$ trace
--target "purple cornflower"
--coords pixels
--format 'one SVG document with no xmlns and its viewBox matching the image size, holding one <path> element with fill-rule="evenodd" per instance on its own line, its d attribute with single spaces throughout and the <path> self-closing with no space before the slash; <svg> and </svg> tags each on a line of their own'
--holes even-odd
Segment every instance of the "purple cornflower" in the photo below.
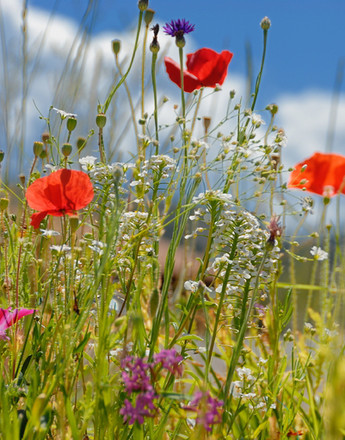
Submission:
<svg viewBox="0 0 345 440">
<path fill-rule="evenodd" d="M 183 359 L 183 357 L 177 353 L 175 349 L 163 349 L 158 353 L 154 354 L 154 365 L 161 363 L 162 368 L 166 368 L 174 375 L 182 375 L 182 367 L 181 363 Z"/>
<path fill-rule="evenodd" d="M 193 409 L 197 411 L 196 423 L 202 424 L 207 431 L 212 431 L 212 425 L 216 424 L 221 423 L 222 419 L 222 413 L 224 402 L 210 396 L 209 392 L 203 392 L 199 391 L 201 392 L 197 392 L 193 400 L 191 401 L 189 409 Z"/>
<path fill-rule="evenodd" d="M 127 369 L 129 371 L 122 371 L 122 378 L 127 392 L 131 393 L 134 391 L 147 391 L 152 390 L 150 379 L 147 373 L 150 369 L 149 363 L 144 362 L 144 360 L 140 358 L 135 358 L 128 356 L 122 361 L 121 366 L 123 369 Z"/>
<path fill-rule="evenodd" d="M 169 35 L 173 37 L 180 36 L 182 36 L 191 32 L 194 31 L 195 25 L 190 24 L 187 20 L 183 19 L 179 19 L 177 20 L 173 20 L 169 23 L 165 23 L 167 24 L 163 27 L 164 32 Z"/>
<path fill-rule="evenodd" d="M 144 424 L 144 417 L 154 417 L 157 410 L 152 400 L 157 398 L 153 391 L 149 391 L 147 392 L 138 394 L 136 400 L 136 406 L 133 406 L 131 402 L 126 398 L 124 402 L 124 406 L 120 410 L 120 414 L 124 416 L 124 421 L 127 422 L 131 425 L 136 421 L 140 424 Z"/>
</svg>

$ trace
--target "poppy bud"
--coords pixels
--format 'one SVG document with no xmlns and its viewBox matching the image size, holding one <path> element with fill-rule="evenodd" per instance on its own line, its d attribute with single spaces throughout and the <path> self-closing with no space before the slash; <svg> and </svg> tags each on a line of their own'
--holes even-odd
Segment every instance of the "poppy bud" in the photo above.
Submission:
<svg viewBox="0 0 345 440">
<path fill-rule="evenodd" d="M 120 52 L 121 46 L 121 41 L 117 39 L 113 39 L 115 40 L 112 40 L 112 50 L 115 55 L 116 55 Z"/>
<path fill-rule="evenodd" d="M 42 141 L 43 143 L 47 143 L 49 141 L 50 137 L 49 133 L 48 132 L 44 132 L 42 135 Z"/>
<path fill-rule="evenodd" d="M 261 20 L 260 25 L 262 29 L 267 31 L 270 27 L 271 26 L 271 22 L 269 18 L 267 16 L 265 17 Z"/>
<path fill-rule="evenodd" d="M 148 0 L 139 0 L 138 3 L 138 7 L 140 10 L 141 11 L 145 11 L 148 7 Z"/>
<path fill-rule="evenodd" d="M 235 96 L 236 92 L 235 90 L 231 90 L 230 93 L 230 97 L 232 100 Z"/>
<path fill-rule="evenodd" d="M 155 12 L 154 10 L 150 9 L 146 9 L 144 16 L 144 20 L 147 26 L 149 26 L 153 19 Z"/>
<path fill-rule="evenodd" d="M 86 141 L 87 142 L 85 138 L 81 137 L 80 136 L 77 140 L 76 144 L 78 152 L 79 153 L 83 150 L 86 145 Z"/>
<path fill-rule="evenodd" d="M 43 150 L 43 142 L 36 141 L 33 146 L 33 150 L 35 157 L 39 157 Z"/>
<path fill-rule="evenodd" d="M 102 113 L 99 113 L 96 117 L 96 125 L 100 128 L 104 128 L 106 124 L 106 115 Z"/>
<path fill-rule="evenodd" d="M 4 157 L 5 154 L 3 150 L 0 150 L 0 163 L 3 161 Z"/>
<path fill-rule="evenodd" d="M 8 198 L 0 198 L 0 211 L 4 211 L 8 208 L 9 200 Z"/>
<path fill-rule="evenodd" d="M 77 124 L 77 119 L 72 117 L 71 117 L 67 119 L 67 130 L 70 132 L 72 132 L 75 128 Z"/>
<path fill-rule="evenodd" d="M 72 145 L 70 143 L 66 143 L 64 144 L 63 145 L 61 149 L 62 153 L 65 157 L 71 156 L 70 155 L 72 151 Z"/>
</svg>

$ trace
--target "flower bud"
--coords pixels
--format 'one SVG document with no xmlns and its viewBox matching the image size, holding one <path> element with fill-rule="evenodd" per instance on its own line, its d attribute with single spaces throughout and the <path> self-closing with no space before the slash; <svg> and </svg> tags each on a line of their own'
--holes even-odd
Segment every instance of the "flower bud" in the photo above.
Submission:
<svg viewBox="0 0 345 440">
<path fill-rule="evenodd" d="M 5 154 L 3 150 L 0 150 L 0 163 L 3 161 L 4 157 Z"/>
<path fill-rule="evenodd" d="M 116 55 L 120 52 L 121 46 L 121 41 L 117 39 L 113 39 L 115 40 L 112 40 L 112 50 L 115 55 Z"/>
<path fill-rule="evenodd" d="M 72 151 L 72 145 L 70 143 L 66 143 L 64 144 L 63 145 L 61 149 L 62 153 L 65 157 L 71 156 L 70 155 Z"/>
<path fill-rule="evenodd" d="M 271 22 L 269 18 L 267 16 L 265 17 L 261 20 L 260 25 L 262 29 L 267 31 L 270 27 L 271 26 Z"/>
<path fill-rule="evenodd" d="M 96 125 L 100 128 L 104 128 L 106 124 L 106 115 L 102 113 L 99 113 L 96 117 Z"/>
<path fill-rule="evenodd" d="M 278 105 L 276 104 L 271 104 L 266 107 L 266 110 L 270 111 L 273 117 L 276 113 L 277 115 L 278 109 Z"/>
<path fill-rule="evenodd" d="M 159 52 L 160 48 L 160 46 L 156 38 L 155 37 L 150 45 L 150 50 L 153 54 L 157 54 Z"/>
<path fill-rule="evenodd" d="M 81 137 L 80 136 L 77 140 L 76 144 L 78 152 L 79 153 L 83 150 L 86 145 L 87 140 L 85 138 Z"/>
<path fill-rule="evenodd" d="M 35 157 L 39 157 L 41 154 L 43 150 L 43 142 L 35 141 L 33 147 L 33 152 L 35 156 Z"/>
<path fill-rule="evenodd" d="M 42 150 L 39 156 L 42 160 L 47 158 L 47 154 L 48 155 L 46 150 Z"/>
<path fill-rule="evenodd" d="M 148 0 L 139 0 L 138 3 L 138 7 L 140 10 L 141 11 L 145 11 L 148 7 Z"/>
<path fill-rule="evenodd" d="M 25 184 L 25 181 L 26 179 L 24 174 L 20 174 L 19 177 L 19 179 L 21 183 L 24 187 Z"/>
<path fill-rule="evenodd" d="M 9 200 L 8 198 L 0 198 L 0 211 L 4 211 L 8 208 Z"/>
<path fill-rule="evenodd" d="M 235 90 L 231 90 L 230 93 L 230 97 L 232 100 L 235 96 L 236 92 Z"/>
<path fill-rule="evenodd" d="M 145 13 L 144 14 L 144 20 L 147 26 L 149 26 L 153 19 L 155 12 L 154 10 L 150 9 L 146 9 Z"/>
<path fill-rule="evenodd" d="M 43 143 L 47 143 L 50 139 L 50 136 L 48 132 L 43 132 L 41 138 L 42 136 L 42 141 Z"/>
<path fill-rule="evenodd" d="M 183 48 L 184 47 L 186 43 L 185 39 L 183 35 L 176 35 L 175 42 L 176 46 L 180 48 Z"/>
<path fill-rule="evenodd" d="M 69 117 L 67 120 L 67 130 L 70 132 L 72 132 L 75 128 L 77 124 L 77 119 L 72 117 Z"/>
</svg>

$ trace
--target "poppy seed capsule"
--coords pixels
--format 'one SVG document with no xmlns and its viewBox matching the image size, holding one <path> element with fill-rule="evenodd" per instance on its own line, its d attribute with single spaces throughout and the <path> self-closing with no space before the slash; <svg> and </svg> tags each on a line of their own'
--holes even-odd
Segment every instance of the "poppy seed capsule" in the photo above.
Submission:
<svg viewBox="0 0 345 440">
<path fill-rule="evenodd" d="M 8 207 L 9 203 L 9 199 L 7 198 L 0 198 L 0 211 L 5 211 Z"/>
<path fill-rule="evenodd" d="M 41 154 L 43 150 L 43 142 L 36 141 L 33 145 L 33 152 L 35 156 L 35 157 L 39 157 Z"/>
<path fill-rule="evenodd" d="M 141 11 L 145 11 L 148 7 L 148 0 L 139 0 L 138 3 L 138 7 L 140 10 Z"/>
<path fill-rule="evenodd" d="M 117 39 L 113 39 L 115 40 L 112 40 L 112 50 L 115 55 L 116 55 L 120 52 L 121 46 L 121 41 Z"/>
<path fill-rule="evenodd" d="M 104 128 L 106 124 L 106 118 L 105 114 L 101 113 L 96 116 L 96 124 L 98 127 L 99 128 Z"/>
<path fill-rule="evenodd" d="M 150 9 L 146 9 L 144 16 L 144 20 L 147 26 L 149 26 L 153 19 L 155 12 L 154 10 Z"/>
<path fill-rule="evenodd" d="M 0 163 L 3 161 L 4 157 L 5 154 L 3 150 L 0 150 Z"/>
<path fill-rule="evenodd" d="M 78 119 L 74 118 L 71 117 L 67 119 L 67 130 L 70 132 L 72 132 L 75 128 L 77 124 L 77 120 Z"/>
<path fill-rule="evenodd" d="M 66 143 L 64 144 L 63 145 L 61 149 L 62 153 L 65 157 L 71 156 L 70 155 L 72 151 L 72 145 L 70 143 Z"/>
</svg>

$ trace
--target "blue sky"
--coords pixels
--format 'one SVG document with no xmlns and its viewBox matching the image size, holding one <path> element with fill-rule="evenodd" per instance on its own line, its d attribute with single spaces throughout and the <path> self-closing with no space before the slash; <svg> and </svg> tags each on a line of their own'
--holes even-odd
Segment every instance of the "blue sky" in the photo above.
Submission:
<svg viewBox="0 0 345 440">
<path fill-rule="evenodd" d="M 272 20 L 272 26 L 269 32 L 268 50 L 262 86 L 262 95 L 268 99 L 280 93 L 292 93 L 307 89 L 331 90 L 334 83 L 338 61 L 345 56 L 345 2 L 341 0 L 328 0 L 326 5 L 325 0 L 211 0 L 150 0 L 149 6 L 156 11 L 156 19 L 160 21 L 168 21 L 172 19 L 185 18 L 197 25 L 193 37 L 200 47 L 210 47 L 216 50 L 229 49 L 235 54 L 229 70 L 244 75 L 246 70 L 245 51 L 245 44 L 250 43 L 255 68 L 259 68 L 262 44 L 262 33 L 258 23 L 266 15 Z M 135 26 L 137 14 L 137 1 L 99 0 L 94 2 L 98 11 L 93 30 L 94 34 L 104 31 L 121 31 Z M 29 5 L 37 6 L 50 11 L 55 4 L 57 13 L 69 16 L 79 22 L 87 4 L 87 0 L 29 0 Z"/>
</svg>

